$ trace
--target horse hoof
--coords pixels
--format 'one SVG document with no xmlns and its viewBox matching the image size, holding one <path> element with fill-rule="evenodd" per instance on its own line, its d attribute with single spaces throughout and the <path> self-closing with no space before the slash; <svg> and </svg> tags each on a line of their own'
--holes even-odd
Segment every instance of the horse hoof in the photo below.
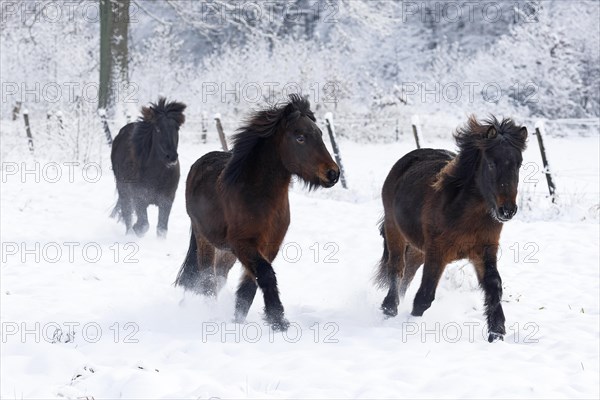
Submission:
<svg viewBox="0 0 600 400">
<path fill-rule="evenodd" d="M 490 343 L 492 343 L 498 341 L 503 341 L 504 335 L 500 333 L 493 332 L 489 332 L 488 341 Z"/>
<path fill-rule="evenodd" d="M 285 318 L 283 318 L 274 321 L 270 321 L 270 325 L 273 330 L 277 332 L 281 331 L 285 331 L 289 328 L 290 324 Z"/>
<path fill-rule="evenodd" d="M 392 307 L 382 306 L 381 309 L 386 318 L 389 318 L 396 317 L 398 313 L 397 307 Z"/>
<path fill-rule="evenodd" d="M 417 317 L 422 317 L 424 313 L 425 310 L 417 309 L 413 308 L 411 315 Z"/>
<path fill-rule="evenodd" d="M 138 237 L 143 237 L 147 231 L 148 231 L 149 227 L 148 225 L 144 225 L 138 226 L 140 225 L 135 225 L 134 224 L 133 229 L 135 233 Z"/>
</svg>

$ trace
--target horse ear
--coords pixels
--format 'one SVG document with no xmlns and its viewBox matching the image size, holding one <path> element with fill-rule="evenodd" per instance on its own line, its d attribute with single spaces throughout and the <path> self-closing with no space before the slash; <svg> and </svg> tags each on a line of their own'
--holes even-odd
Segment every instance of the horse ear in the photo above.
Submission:
<svg viewBox="0 0 600 400">
<path fill-rule="evenodd" d="M 492 139 L 496 138 L 497 134 L 497 131 L 495 127 L 494 126 L 490 126 L 487 131 L 485 135 L 486 138 L 488 139 Z"/>
<path fill-rule="evenodd" d="M 525 141 L 527 139 L 528 133 L 527 128 L 524 126 L 519 130 L 519 134 L 522 140 Z"/>
<path fill-rule="evenodd" d="M 143 119 L 149 122 L 152 122 L 155 118 L 155 114 L 153 108 L 145 106 L 143 106 L 141 110 L 142 115 Z"/>
</svg>

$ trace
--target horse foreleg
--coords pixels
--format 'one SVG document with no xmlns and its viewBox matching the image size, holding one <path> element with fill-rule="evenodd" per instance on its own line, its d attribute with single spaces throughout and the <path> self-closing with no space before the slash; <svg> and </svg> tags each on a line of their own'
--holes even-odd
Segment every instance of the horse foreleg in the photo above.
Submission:
<svg viewBox="0 0 600 400">
<path fill-rule="evenodd" d="M 130 234 L 132 227 L 132 221 L 133 209 L 131 200 L 129 197 L 121 196 L 119 198 L 120 205 L 120 209 L 121 217 L 126 227 L 126 234 Z"/>
<path fill-rule="evenodd" d="M 236 252 L 236 254 L 248 272 L 256 277 L 256 283 L 263 293 L 265 308 L 265 319 L 271 326 L 273 330 L 285 330 L 289 327 L 289 323 L 284 317 L 284 309 L 280 300 L 276 276 L 272 265 L 260 255 L 258 251 L 250 245 L 244 250 Z"/>
<path fill-rule="evenodd" d="M 172 200 L 164 200 L 159 206 L 159 211 L 157 229 L 157 236 L 162 238 L 166 237 L 168 229 L 168 223 L 171 210 L 172 206 Z"/>
<path fill-rule="evenodd" d="M 135 205 L 135 210 L 137 219 L 135 224 L 133 225 L 133 229 L 137 236 L 141 237 L 148 231 L 149 227 L 148 219 L 147 214 L 147 205 L 137 201 Z"/>
<path fill-rule="evenodd" d="M 284 316 L 284 308 L 280 300 L 276 276 L 273 268 L 271 264 L 265 260 L 261 258 L 254 263 L 255 267 L 257 282 L 263 293 L 265 308 L 266 320 L 271 326 L 273 330 L 287 330 L 289 323 Z"/>
<path fill-rule="evenodd" d="M 414 299 L 412 314 L 414 316 L 422 316 L 425 311 L 430 307 L 435 298 L 435 294 L 438 283 L 445 267 L 445 263 L 438 259 L 427 254 L 425 260 L 421 285 Z"/>
<path fill-rule="evenodd" d="M 487 319 L 488 331 L 489 334 L 488 339 L 489 343 L 499 340 L 503 340 L 505 333 L 505 318 L 501 304 L 502 294 L 503 294 L 502 281 L 497 268 L 497 257 L 496 259 L 497 246 L 486 246 L 483 253 L 482 257 L 472 260 L 476 270 L 480 285 L 484 291 L 485 297 L 485 314 Z"/>
</svg>

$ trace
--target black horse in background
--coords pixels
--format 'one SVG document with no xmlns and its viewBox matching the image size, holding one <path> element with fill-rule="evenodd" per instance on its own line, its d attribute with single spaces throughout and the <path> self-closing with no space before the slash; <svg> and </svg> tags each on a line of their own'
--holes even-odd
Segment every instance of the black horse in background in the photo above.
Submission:
<svg viewBox="0 0 600 400">
<path fill-rule="evenodd" d="M 152 103 L 147 107 L 142 107 L 142 118 L 123 127 L 113 141 L 111 155 L 112 168 L 115 176 L 118 194 L 118 201 L 111 215 L 124 221 L 127 234 L 132 230 L 139 236 L 143 236 L 148 229 L 147 207 L 152 204 L 159 207 L 157 234 L 160 238 L 166 236 L 170 212 L 180 177 L 180 167 L 177 152 L 180 126 L 185 122 L 184 111 L 187 105 L 177 102 L 168 102 L 162 96 L 157 103 Z M 134 210 L 138 219 L 132 227 L 132 215 Z"/>
</svg>

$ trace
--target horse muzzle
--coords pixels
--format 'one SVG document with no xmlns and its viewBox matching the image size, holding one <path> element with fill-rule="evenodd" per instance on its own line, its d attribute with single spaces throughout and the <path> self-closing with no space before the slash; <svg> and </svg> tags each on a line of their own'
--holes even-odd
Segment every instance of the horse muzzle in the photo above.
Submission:
<svg viewBox="0 0 600 400">
<path fill-rule="evenodd" d="M 518 208 L 517 204 L 509 205 L 506 204 L 499 207 L 495 210 L 495 216 L 502 222 L 506 222 L 510 220 L 516 215 Z"/>
<path fill-rule="evenodd" d="M 339 169 L 329 169 L 326 173 L 325 175 L 326 179 L 321 179 L 321 183 L 323 187 L 329 188 L 333 186 L 338 182 L 340 174 Z"/>
</svg>

